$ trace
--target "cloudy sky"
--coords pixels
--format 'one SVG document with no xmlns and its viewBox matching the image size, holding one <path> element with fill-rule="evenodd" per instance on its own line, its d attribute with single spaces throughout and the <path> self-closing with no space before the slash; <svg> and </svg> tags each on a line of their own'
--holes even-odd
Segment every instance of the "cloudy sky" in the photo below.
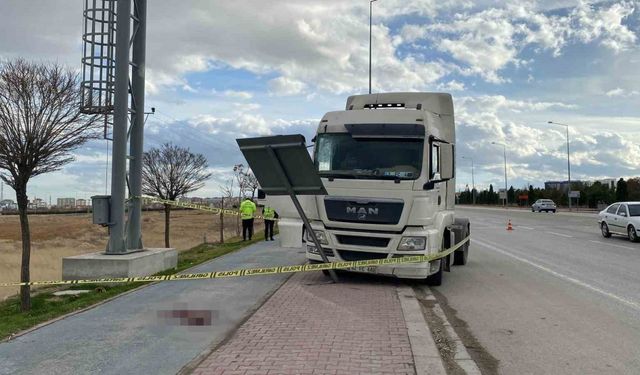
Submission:
<svg viewBox="0 0 640 375">
<path fill-rule="evenodd" d="M 470 161 L 459 157 L 474 158 L 477 186 L 503 185 L 503 149 L 490 142 L 504 142 L 507 146 L 509 184 L 519 187 L 529 183 L 539 187 L 545 180 L 566 179 L 565 128 L 547 124 L 548 120 L 571 124 L 572 180 L 640 175 L 640 3 L 636 1 L 593 2 L 566 0 L 511 1 L 465 0 L 379 0 L 373 4 L 373 91 L 445 91 L 453 94 L 456 108 L 459 189 L 471 183 Z M 234 141 L 237 137 L 300 132 L 310 138 L 324 112 L 343 108 L 346 96 L 366 92 L 368 83 L 368 0 L 273 0 L 269 1 L 151 0 L 148 11 L 147 105 L 158 110 L 147 122 L 145 147 L 152 147 L 170 141 L 206 155 L 215 176 L 198 195 L 215 195 L 235 164 L 243 161 Z M 57 61 L 77 70 L 80 65 L 82 0 L 0 0 L 0 59 L 20 57 L 45 61 Z M 34 179 L 30 186 L 30 197 L 89 196 L 105 192 L 106 142 L 94 142 L 76 152 L 77 160 L 62 171 Z M 5 197 L 13 192 L 5 186 Z"/>
</svg>

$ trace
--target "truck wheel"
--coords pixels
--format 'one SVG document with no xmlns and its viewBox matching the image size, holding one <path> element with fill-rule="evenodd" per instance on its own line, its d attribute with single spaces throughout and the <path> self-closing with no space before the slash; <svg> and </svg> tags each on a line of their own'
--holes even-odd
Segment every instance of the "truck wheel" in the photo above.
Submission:
<svg viewBox="0 0 640 375">
<path fill-rule="evenodd" d="M 453 255 L 454 257 L 453 261 L 453 265 L 466 265 L 468 256 L 470 242 L 468 240 L 468 242 L 464 244 L 461 248 L 455 251 Z M 466 226 L 462 233 L 464 235 L 461 237 L 466 238 L 469 234 L 469 228 L 467 227 Z"/>
<path fill-rule="evenodd" d="M 466 265 L 468 256 L 468 244 L 465 244 L 461 249 L 454 252 L 454 260 L 453 264 L 456 265 Z"/>
<path fill-rule="evenodd" d="M 322 270 L 323 275 L 326 276 L 330 276 L 330 274 L 328 270 Z"/>
<path fill-rule="evenodd" d="M 425 281 L 427 285 L 432 286 L 438 286 L 442 285 L 443 273 L 443 267 L 444 265 L 443 260 L 445 259 L 440 259 L 440 266 L 438 272 L 427 277 Z"/>
</svg>

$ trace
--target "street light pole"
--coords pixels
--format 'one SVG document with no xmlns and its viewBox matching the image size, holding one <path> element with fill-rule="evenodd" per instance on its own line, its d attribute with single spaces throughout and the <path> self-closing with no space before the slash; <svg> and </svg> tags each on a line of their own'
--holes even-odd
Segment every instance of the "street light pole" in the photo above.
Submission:
<svg viewBox="0 0 640 375">
<path fill-rule="evenodd" d="M 567 157 L 568 179 L 568 191 L 569 209 L 571 212 L 572 206 L 572 200 L 570 195 L 571 193 L 571 180 L 570 157 L 570 148 L 569 129 L 569 125 L 561 123 L 554 122 L 552 121 L 548 121 L 549 124 L 559 125 L 560 126 L 564 126 L 566 129 L 566 134 L 567 144 L 566 142 L 567 150 Z"/>
<path fill-rule="evenodd" d="M 474 206 L 476 203 L 476 192 L 475 188 L 474 171 L 474 162 L 473 158 L 469 157 L 462 156 L 463 159 L 467 159 L 471 161 L 472 187 L 472 202 Z"/>
<path fill-rule="evenodd" d="M 372 92 L 372 3 L 378 0 L 371 0 L 369 1 L 370 5 L 370 10 L 369 19 L 370 23 L 369 48 L 369 88 L 368 93 L 371 94 Z"/>
<path fill-rule="evenodd" d="M 507 184 L 508 186 L 507 177 L 507 168 L 506 149 L 506 145 L 501 143 L 493 142 L 492 143 L 492 144 L 499 145 L 503 147 L 504 167 L 504 171 L 505 191 L 505 208 L 507 207 L 508 203 L 508 195 Z"/>
</svg>

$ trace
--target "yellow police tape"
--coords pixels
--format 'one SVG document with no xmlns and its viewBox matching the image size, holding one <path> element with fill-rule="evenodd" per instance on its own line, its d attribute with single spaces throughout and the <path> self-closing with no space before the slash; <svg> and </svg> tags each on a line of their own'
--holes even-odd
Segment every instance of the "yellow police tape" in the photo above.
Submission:
<svg viewBox="0 0 640 375">
<path fill-rule="evenodd" d="M 150 282 L 181 280 L 212 279 L 234 277 L 252 276 L 274 274 L 293 273 L 335 269 L 346 269 L 356 267 L 393 265 L 411 263 L 420 263 L 433 261 L 445 257 L 458 249 L 468 242 L 471 237 L 467 237 L 454 246 L 436 254 L 426 255 L 404 256 L 396 258 L 337 262 L 310 264 L 266 267 L 202 273 L 165 275 L 161 276 L 127 277 L 74 280 L 39 281 L 28 282 L 0 283 L 0 287 L 7 287 L 29 285 L 33 286 L 44 285 L 85 284 L 92 283 L 117 283 Z"/>
<path fill-rule="evenodd" d="M 225 215 L 235 216 L 239 216 L 242 214 L 239 212 L 234 210 L 211 207 L 208 206 L 190 203 L 180 202 L 172 200 L 168 200 L 150 196 L 142 196 L 141 199 L 146 202 L 158 203 L 167 204 L 178 207 L 187 208 L 210 212 L 217 214 L 221 213 Z M 264 216 L 254 215 L 254 218 L 260 219 L 264 219 Z"/>
</svg>

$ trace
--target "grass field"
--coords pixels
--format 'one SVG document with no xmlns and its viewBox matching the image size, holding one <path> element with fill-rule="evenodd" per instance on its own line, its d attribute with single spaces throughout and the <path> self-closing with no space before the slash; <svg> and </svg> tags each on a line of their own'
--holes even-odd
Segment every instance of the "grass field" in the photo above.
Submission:
<svg viewBox="0 0 640 375">
<path fill-rule="evenodd" d="M 30 222 L 32 241 L 31 270 L 31 280 L 61 279 L 62 257 L 104 250 L 108 238 L 106 228 L 91 224 L 91 214 L 70 214 L 68 215 L 30 215 Z M 208 242 L 219 242 L 219 217 L 206 212 L 180 210 L 171 212 L 171 245 L 180 251 L 202 244 L 205 234 Z M 0 216 L 0 282 L 19 282 L 20 272 L 21 249 L 19 220 L 15 214 L 10 216 Z M 143 242 L 146 247 L 164 247 L 164 212 L 152 211 L 154 212 L 143 212 Z M 235 217 L 225 217 L 225 238 L 236 236 Z M 0 288 L 0 300 L 17 293 L 19 288 Z M 256 221 L 255 230 L 262 229 L 262 224 Z"/>
</svg>

